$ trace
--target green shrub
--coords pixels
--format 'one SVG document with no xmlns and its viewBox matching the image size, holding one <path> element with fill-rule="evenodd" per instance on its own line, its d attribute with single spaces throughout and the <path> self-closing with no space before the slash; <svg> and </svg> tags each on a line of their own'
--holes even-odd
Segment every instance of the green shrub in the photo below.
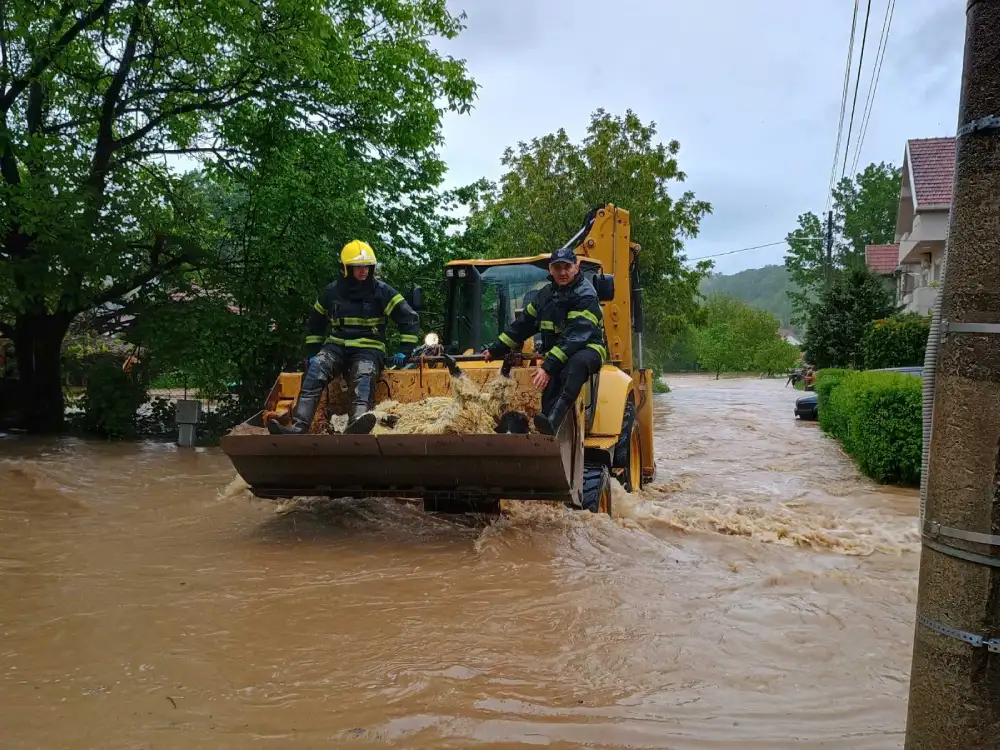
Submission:
<svg viewBox="0 0 1000 750">
<path fill-rule="evenodd" d="M 80 402 L 84 412 L 83 427 L 87 432 L 115 439 L 135 437 L 137 431 L 136 412 L 147 400 L 146 383 L 141 370 L 141 365 L 134 365 L 131 372 L 123 371 L 121 363 L 106 357 L 95 362 L 86 370 L 87 388 Z"/>
<path fill-rule="evenodd" d="M 866 369 L 874 369 L 923 365 L 925 350 L 930 327 L 930 318 L 913 313 L 907 313 L 888 318 L 874 321 L 866 327 L 863 342 L 864 361 Z"/>
<path fill-rule="evenodd" d="M 848 369 L 828 368 L 817 371 L 814 383 L 814 390 L 817 394 L 819 421 L 823 430 L 835 437 L 840 437 L 842 430 L 838 422 L 838 414 L 830 408 L 831 393 L 844 377 L 854 372 Z"/>
<path fill-rule="evenodd" d="M 848 381 L 855 392 L 854 411 L 850 421 L 851 454 L 855 457 L 862 472 L 876 481 L 918 485 L 920 477 L 922 438 L 922 380 L 913 376 L 897 373 L 860 373 Z"/>
<path fill-rule="evenodd" d="M 840 440 L 845 451 L 854 458 L 860 470 L 877 482 L 919 485 L 922 439 L 922 380 L 916 377 L 899 373 L 820 371 L 825 376 L 817 378 L 820 403 L 819 417 L 822 430 Z"/>
</svg>

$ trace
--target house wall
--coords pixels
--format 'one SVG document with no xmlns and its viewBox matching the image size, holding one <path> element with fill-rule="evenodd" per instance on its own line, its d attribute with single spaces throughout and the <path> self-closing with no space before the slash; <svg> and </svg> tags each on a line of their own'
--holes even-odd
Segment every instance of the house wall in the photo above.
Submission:
<svg viewBox="0 0 1000 750">
<path fill-rule="evenodd" d="M 923 254 L 928 252 L 933 248 L 940 250 L 943 246 L 947 236 L 949 223 L 949 211 L 928 211 L 918 212 L 913 221 L 911 230 L 900 237 L 899 264 L 919 263 Z"/>
<path fill-rule="evenodd" d="M 943 242 L 941 247 L 932 247 L 929 252 L 922 254 L 919 262 L 904 264 L 898 282 L 897 293 L 898 299 L 904 304 L 906 312 L 916 312 L 920 314 L 928 314 L 931 310 L 938 293 L 943 270 Z"/>
</svg>

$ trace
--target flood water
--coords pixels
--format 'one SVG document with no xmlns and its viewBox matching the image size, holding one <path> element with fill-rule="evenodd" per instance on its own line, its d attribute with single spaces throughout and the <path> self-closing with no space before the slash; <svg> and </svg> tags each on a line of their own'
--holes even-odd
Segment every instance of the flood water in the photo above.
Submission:
<svg viewBox="0 0 1000 750">
<path fill-rule="evenodd" d="M 716 748 L 902 748 L 919 548 L 917 491 L 875 487 L 815 427 L 792 417 L 795 391 L 781 380 L 713 380 L 694 376 L 670 378 L 673 393 L 656 397 L 658 481 L 637 497 L 617 496 L 617 519 L 540 506 L 514 507 L 511 516 L 485 527 L 462 518 L 434 518 L 390 501 L 324 503 L 285 513 L 228 487 L 235 473 L 220 451 L 76 441 L 42 442 L 0 438 L 0 732 L 4 749 L 364 748 Z"/>
</svg>

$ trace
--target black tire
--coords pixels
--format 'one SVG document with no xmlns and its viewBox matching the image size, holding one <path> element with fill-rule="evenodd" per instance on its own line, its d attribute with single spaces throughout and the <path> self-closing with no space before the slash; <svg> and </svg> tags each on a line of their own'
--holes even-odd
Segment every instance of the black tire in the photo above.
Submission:
<svg viewBox="0 0 1000 750">
<path fill-rule="evenodd" d="M 601 498 L 604 498 L 604 510 L 609 516 L 613 515 L 611 488 L 611 475 L 606 465 L 596 463 L 584 465 L 583 489 L 582 498 L 583 509 L 595 513 L 601 512 Z"/>
<path fill-rule="evenodd" d="M 637 410 L 633 401 L 629 400 L 625 406 L 621 431 L 615 447 L 612 468 L 622 470 L 619 474 L 619 480 L 623 487 L 630 493 L 638 491 L 642 487 L 633 487 L 631 466 L 629 465 L 631 453 L 631 441 L 634 429 L 637 422 Z M 638 474 L 641 478 L 641 470 L 640 466 Z"/>
</svg>

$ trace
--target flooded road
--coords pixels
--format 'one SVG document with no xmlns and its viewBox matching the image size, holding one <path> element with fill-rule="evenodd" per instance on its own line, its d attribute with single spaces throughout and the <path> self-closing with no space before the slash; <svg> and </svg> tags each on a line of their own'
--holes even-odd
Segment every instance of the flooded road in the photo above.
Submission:
<svg viewBox="0 0 1000 750">
<path fill-rule="evenodd" d="M 919 548 L 916 491 L 876 487 L 859 476 L 834 443 L 791 415 L 796 392 L 779 381 L 710 379 L 672 376 L 673 393 L 657 397 L 658 482 L 637 497 L 617 496 L 617 519 L 530 505 L 485 528 L 465 519 L 436 519 L 392 502 L 331 503 L 286 514 L 227 488 L 235 473 L 218 450 L 183 451 L 172 446 L 0 440 L 0 720 L 4 748 L 130 749 L 395 747 L 428 749 L 545 746 L 556 748 L 902 748 Z"/>
</svg>

